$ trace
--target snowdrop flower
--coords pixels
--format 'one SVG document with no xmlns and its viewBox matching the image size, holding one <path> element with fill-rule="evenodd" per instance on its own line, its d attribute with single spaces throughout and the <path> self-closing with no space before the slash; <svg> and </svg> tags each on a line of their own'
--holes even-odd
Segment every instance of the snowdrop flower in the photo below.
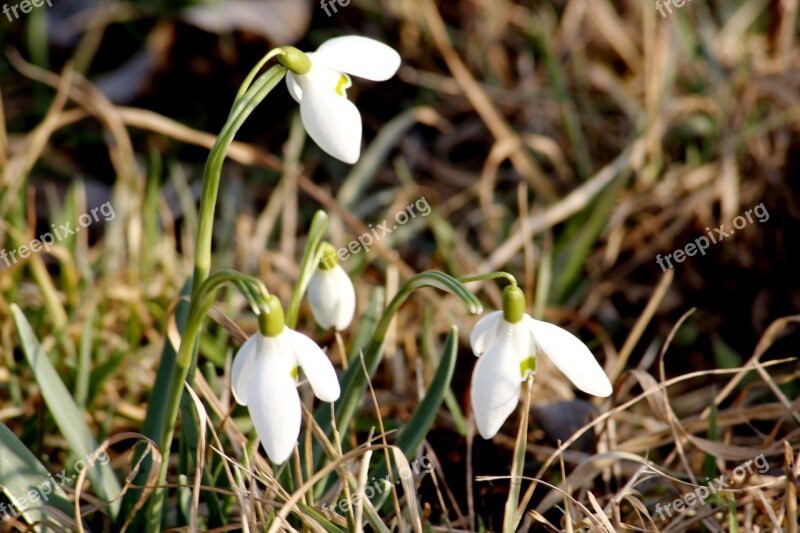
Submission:
<svg viewBox="0 0 800 533">
<path fill-rule="evenodd" d="M 345 36 L 327 40 L 314 52 L 304 53 L 293 47 L 283 47 L 284 54 L 277 58 L 289 71 L 286 76 L 287 86 L 291 95 L 300 105 L 302 121 L 306 130 L 314 141 L 331 156 L 351 164 L 357 161 L 360 153 L 362 130 L 361 116 L 356 106 L 347 99 L 345 90 L 351 86 L 350 75 L 375 81 L 384 81 L 392 77 L 399 67 L 401 59 L 397 51 L 382 43 L 362 36 Z"/>
<path fill-rule="evenodd" d="M 474 353 L 479 359 L 472 375 L 471 399 L 479 432 L 484 439 L 492 438 L 517 406 L 521 391 L 521 382 L 537 371 L 537 354 L 542 350 L 578 389 L 595 396 L 606 397 L 612 393 L 612 385 L 589 349 L 576 337 L 567 331 L 552 324 L 534 319 L 525 312 L 525 296 L 517 286 L 507 286 L 503 293 L 503 310 L 492 312 L 477 323 L 470 336 L 470 342 Z"/>
<path fill-rule="evenodd" d="M 301 403 L 296 387 L 298 367 L 302 369 L 316 396 L 322 401 L 331 402 L 337 400 L 340 394 L 340 388 L 334 368 L 325 354 L 310 338 L 285 326 L 283 310 L 276 296 L 270 296 L 268 301 L 269 313 L 263 313 L 260 317 L 261 331 L 253 335 L 241 346 L 234 359 L 231 379 L 233 395 L 239 404 L 248 406 L 257 433 L 267 454 L 272 461 L 279 464 L 285 462 L 292 452 L 301 428 Z"/>
<path fill-rule="evenodd" d="M 349 326 L 354 316 L 356 299 L 355 290 L 351 281 L 344 270 L 338 263 L 337 251 L 332 245 L 326 242 L 321 245 L 321 258 L 319 264 L 310 281 L 308 289 L 308 297 L 315 320 L 323 328 L 327 329 L 333 327 L 341 332 Z"/>
</svg>

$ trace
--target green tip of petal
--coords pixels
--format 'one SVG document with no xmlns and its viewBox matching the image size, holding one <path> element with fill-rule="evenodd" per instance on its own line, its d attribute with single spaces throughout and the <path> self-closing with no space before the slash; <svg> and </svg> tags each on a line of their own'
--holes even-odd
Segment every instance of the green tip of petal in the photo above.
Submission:
<svg viewBox="0 0 800 533">
<path fill-rule="evenodd" d="M 320 259 L 318 267 L 322 270 L 333 270 L 338 264 L 338 257 L 336 248 L 328 242 L 321 243 L 319 248 L 320 252 Z"/>
<path fill-rule="evenodd" d="M 300 75 L 308 73 L 311 69 L 311 60 L 307 55 L 295 47 L 290 46 L 286 46 L 281 48 L 284 53 L 278 56 L 278 61 L 293 73 Z"/>
<path fill-rule="evenodd" d="M 270 295 L 266 300 L 267 307 L 269 311 L 268 313 L 264 312 L 259 317 L 259 324 L 261 334 L 267 337 L 273 337 L 277 336 L 283 332 L 285 325 L 285 320 L 283 308 L 278 297 L 274 295 Z"/>
<path fill-rule="evenodd" d="M 521 362 L 520 365 L 522 379 L 526 379 L 529 374 L 536 374 L 538 366 L 537 356 L 530 356 Z"/>
<path fill-rule="evenodd" d="M 521 321 L 525 313 L 526 302 L 523 291 L 517 286 L 509 285 L 504 289 L 502 298 L 503 302 L 503 319 L 510 323 L 514 324 Z"/>
</svg>

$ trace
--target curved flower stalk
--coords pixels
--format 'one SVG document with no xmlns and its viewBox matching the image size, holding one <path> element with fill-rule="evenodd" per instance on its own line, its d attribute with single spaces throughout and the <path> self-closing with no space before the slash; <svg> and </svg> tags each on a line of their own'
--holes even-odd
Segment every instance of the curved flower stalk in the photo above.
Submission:
<svg viewBox="0 0 800 533">
<path fill-rule="evenodd" d="M 574 335 L 555 325 L 534 319 L 525 313 L 525 298 L 521 290 L 514 284 L 505 288 L 503 294 L 503 309 L 488 314 L 477 323 L 470 336 L 470 342 L 474 353 L 479 358 L 472 375 L 471 399 L 479 432 L 486 440 L 493 437 L 516 407 L 520 398 L 521 382 L 537 372 L 537 355 L 542 350 L 578 389 L 595 396 L 606 397 L 612 393 L 612 385 L 590 350 Z"/>
<path fill-rule="evenodd" d="M 300 105 L 302 122 L 309 135 L 324 151 L 346 163 L 355 163 L 360 155 L 362 128 L 361 116 L 356 106 L 347 99 L 346 91 L 352 84 L 350 75 L 374 81 L 385 81 L 395 74 L 401 62 L 399 54 L 389 46 L 369 38 L 358 36 L 344 36 L 331 39 L 322 44 L 315 52 L 304 53 L 290 47 L 284 47 L 286 54 L 278 59 L 290 70 L 286 77 L 287 86 L 291 95 Z"/>
<path fill-rule="evenodd" d="M 185 384 L 192 381 L 190 370 L 195 367 L 199 350 L 199 340 L 208 308 L 213 301 L 213 289 L 206 295 L 203 289 L 210 277 L 213 225 L 222 167 L 229 148 L 241 126 L 286 74 L 292 77 L 287 82 L 294 98 L 299 101 L 304 125 L 310 135 L 326 152 L 347 162 L 354 163 L 360 154 L 361 122 L 357 109 L 347 100 L 345 91 L 351 81 L 346 73 L 374 80 L 389 79 L 396 71 L 400 62 L 398 54 L 386 45 L 361 37 L 344 37 L 328 41 L 315 52 L 307 55 L 290 46 L 272 49 L 251 71 L 238 91 L 226 123 L 217 138 L 205 166 L 199 213 L 190 304 L 177 354 L 170 354 L 171 348 L 165 348 L 152 396 L 159 399 L 150 403 L 143 429 L 146 435 L 156 441 L 162 456 L 155 489 L 149 500 L 144 520 L 148 530 L 159 530 L 163 513 L 170 451 Z M 131 509 L 135 503 L 136 491 L 129 491 L 123 504 Z M 260 74 L 261 69 L 271 60 L 277 58 L 281 63 Z M 296 362 L 302 367 L 308 366 L 295 352 Z M 252 401 L 243 392 L 244 401 Z"/>
<path fill-rule="evenodd" d="M 285 462 L 291 454 L 298 437 L 301 426 L 301 403 L 296 387 L 298 368 L 302 369 L 316 396 L 322 401 L 333 402 L 339 398 L 340 389 L 335 370 L 325 354 L 310 338 L 285 326 L 283 310 L 276 296 L 269 296 L 268 301 L 269 314 L 262 315 L 261 331 L 253 335 L 241 346 L 234 359 L 231 378 L 232 391 L 237 402 L 248 407 L 257 433 L 267 454 L 272 461 L 279 464 Z"/>
<path fill-rule="evenodd" d="M 320 261 L 310 281 L 307 294 L 314 318 L 319 325 L 325 329 L 333 327 L 339 331 L 346 329 L 352 321 L 355 311 L 356 298 L 354 286 L 344 269 L 338 264 L 338 258 L 336 250 L 332 245 L 326 242 L 321 244 Z"/>
</svg>

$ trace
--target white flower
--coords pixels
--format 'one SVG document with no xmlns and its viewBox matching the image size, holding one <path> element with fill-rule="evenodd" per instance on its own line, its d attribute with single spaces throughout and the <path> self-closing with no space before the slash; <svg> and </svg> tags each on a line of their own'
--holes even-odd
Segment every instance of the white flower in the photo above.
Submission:
<svg viewBox="0 0 800 533">
<path fill-rule="evenodd" d="M 302 369 L 316 396 L 322 401 L 331 402 L 337 400 L 340 394 L 340 388 L 334 368 L 325 354 L 310 338 L 285 326 L 277 336 L 266 336 L 257 332 L 241 346 L 234 359 L 231 380 L 234 397 L 238 403 L 248 406 L 256 431 L 269 458 L 276 463 L 283 463 L 290 457 L 301 428 L 301 403 L 296 387 L 298 366 Z"/>
<path fill-rule="evenodd" d="M 350 279 L 344 270 L 339 264 L 335 248 L 328 243 L 323 243 L 320 262 L 311 279 L 308 288 L 308 298 L 315 320 L 322 328 L 327 329 L 333 327 L 339 331 L 346 329 L 350 324 L 354 316 L 356 300 L 355 289 Z"/>
<path fill-rule="evenodd" d="M 286 76 L 287 86 L 293 98 L 300 104 L 302 121 L 307 132 L 322 149 L 334 157 L 351 164 L 356 162 L 360 154 L 362 130 L 361 116 L 357 108 L 346 98 L 346 89 L 351 86 L 350 75 L 376 81 L 383 81 L 392 77 L 399 67 L 401 59 L 397 51 L 382 43 L 362 36 L 345 36 L 327 40 L 316 51 L 305 54 L 310 60 L 310 71 L 300 74 L 289 65 L 290 70 Z"/>
<path fill-rule="evenodd" d="M 521 382 L 537 371 L 537 353 L 542 350 L 557 367 L 579 389 L 594 396 L 607 397 L 613 392 L 610 382 L 590 350 L 576 337 L 564 329 L 549 323 L 536 320 L 523 312 L 518 322 L 512 323 L 504 317 L 504 311 L 500 310 L 491 313 L 480 320 L 471 333 L 470 340 L 473 351 L 479 358 L 472 375 L 471 399 L 479 432 L 486 439 L 492 438 L 517 406 L 521 391 Z"/>
<path fill-rule="evenodd" d="M 339 331 L 346 329 L 350 324 L 354 316 L 356 299 L 353 284 L 341 266 L 336 265 L 332 268 L 327 270 L 318 268 L 310 280 L 308 291 L 308 296 L 314 318 L 321 327 L 325 329 L 333 327 Z"/>
</svg>

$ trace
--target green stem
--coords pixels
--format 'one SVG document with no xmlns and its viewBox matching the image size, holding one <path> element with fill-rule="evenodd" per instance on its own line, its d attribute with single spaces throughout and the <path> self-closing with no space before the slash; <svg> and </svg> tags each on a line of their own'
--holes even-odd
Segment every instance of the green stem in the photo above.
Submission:
<svg viewBox="0 0 800 533">
<path fill-rule="evenodd" d="M 147 515 L 147 531 L 160 531 L 170 451 L 185 382 L 197 356 L 202 325 L 220 283 L 242 279 L 241 274 L 234 276 L 229 272 L 224 272 L 209 279 L 214 216 L 222 167 L 228 150 L 236 134 L 244 122 L 275 86 L 281 81 L 286 71 L 284 67 L 275 65 L 255 80 L 242 94 L 238 94 L 227 122 L 220 133 L 209 155 L 205 169 L 203 187 L 200 202 L 198 230 L 195 249 L 195 258 L 191 304 L 189 316 L 176 359 L 165 404 L 165 414 L 158 444 L 162 457 L 156 489 L 150 499 Z M 249 84 L 257 72 L 255 68 L 245 81 Z M 273 50 L 266 58 L 274 57 L 277 51 Z"/>
<path fill-rule="evenodd" d="M 212 233 L 216 203 L 222 167 L 229 148 L 236 133 L 252 112 L 283 77 L 287 69 L 283 67 L 276 65 L 260 76 L 240 99 L 236 103 L 237 109 L 231 116 L 221 132 L 209 156 L 205 169 L 203 187 L 200 203 L 200 209 L 195 258 L 194 274 L 193 278 L 195 285 L 205 280 L 210 269 Z"/>
<path fill-rule="evenodd" d="M 499 271 L 486 274 L 479 275 L 467 277 L 459 278 L 459 281 L 463 283 L 468 283 L 478 281 L 485 281 L 502 278 L 508 280 L 511 286 L 516 287 L 517 283 L 516 278 L 512 275 L 506 272 Z"/>
</svg>

